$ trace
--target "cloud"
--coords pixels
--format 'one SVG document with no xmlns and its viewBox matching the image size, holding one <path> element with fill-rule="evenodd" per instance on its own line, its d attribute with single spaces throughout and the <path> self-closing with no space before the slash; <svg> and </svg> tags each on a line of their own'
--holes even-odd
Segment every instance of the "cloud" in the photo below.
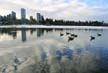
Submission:
<svg viewBox="0 0 108 73">
<path fill-rule="evenodd" d="M 9 11 L 11 12 L 13 10 L 17 12 L 17 16 L 20 17 L 20 8 L 22 8 L 22 7 L 26 9 L 27 11 L 27 16 L 28 14 L 27 18 L 28 17 L 31 15 L 34 15 L 32 16 L 36 17 L 36 12 L 40 12 L 41 13 L 46 17 L 50 17 L 56 19 L 62 19 L 77 20 L 94 20 L 92 19 L 97 20 L 106 20 L 104 21 L 108 20 L 108 18 L 105 17 L 108 17 L 108 5 L 106 5 L 104 2 L 103 0 L 103 3 L 104 4 L 105 4 L 105 5 L 106 6 L 102 5 L 98 4 L 99 3 L 95 4 L 93 3 L 96 3 L 96 1 L 92 1 L 91 3 L 91 0 L 31 0 L 33 1 L 29 0 L 12 0 L 14 1 L 10 0 L 3 0 L 1 1 L 0 2 L 0 9 L 4 11 L 0 11 L 0 14 L 5 14 L 6 12 L 6 15 Z M 102 0 L 98 0 L 101 2 Z M 95 5 L 92 5 L 90 4 L 94 4 Z"/>
</svg>

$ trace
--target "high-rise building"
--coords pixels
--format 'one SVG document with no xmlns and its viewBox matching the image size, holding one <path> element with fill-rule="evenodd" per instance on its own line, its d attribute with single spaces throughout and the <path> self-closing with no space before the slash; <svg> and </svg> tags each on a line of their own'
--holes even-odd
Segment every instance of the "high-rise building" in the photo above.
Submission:
<svg viewBox="0 0 108 73">
<path fill-rule="evenodd" d="M 24 24 L 26 23 L 26 10 L 23 8 L 21 8 L 21 23 Z"/>
<path fill-rule="evenodd" d="M 40 20 L 43 21 L 44 20 L 44 16 L 42 14 Z"/>
<path fill-rule="evenodd" d="M 2 24 L 2 16 L 0 14 L 0 24 Z"/>
<path fill-rule="evenodd" d="M 30 20 L 33 20 L 33 16 L 30 16 Z"/>
<path fill-rule="evenodd" d="M 16 13 L 13 11 L 12 10 L 11 17 L 11 18 L 15 20 L 16 18 Z"/>
<path fill-rule="evenodd" d="M 43 21 L 44 19 L 44 17 L 39 13 L 37 13 L 37 22 L 39 23 Z"/>
<path fill-rule="evenodd" d="M 38 24 L 40 21 L 40 17 L 41 17 L 40 13 L 37 13 L 37 20 Z"/>
<path fill-rule="evenodd" d="M 12 14 L 8 14 L 6 17 L 9 19 L 13 18 L 12 17 Z"/>
</svg>

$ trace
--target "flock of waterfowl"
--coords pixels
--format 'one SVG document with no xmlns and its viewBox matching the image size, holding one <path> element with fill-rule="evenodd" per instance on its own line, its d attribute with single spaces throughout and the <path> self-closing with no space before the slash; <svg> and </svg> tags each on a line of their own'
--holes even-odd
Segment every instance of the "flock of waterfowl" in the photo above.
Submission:
<svg viewBox="0 0 108 73">
<path fill-rule="evenodd" d="M 73 33 L 66 32 L 64 35 L 64 33 L 60 32 L 60 35 L 61 37 L 65 35 L 66 34 L 67 36 L 68 34 L 68 42 L 75 40 L 74 39 L 78 37 L 78 35 Z M 92 36 L 91 34 L 90 38 L 90 42 L 91 41 L 96 39 L 96 36 Z M 101 33 L 97 33 L 97 37 L 99 37 L 103 35 Z"/>
<path fill-rule="evenodd" d="M 66 32 L 66 36 L 67 34 L 68 36 L 68 42 L 72 41 L 73 40 L 79 36 L 76 34 L 72 34 L 68 32 Z M 65 34 L 64 34 L 60 32 L 60 36 L 64 36 Z"/>
<path fill-rule="evenodd" d="M 96 39 L 96 37 L 95 36 L 91 36 L 90 39 L 91 41 Z M 99 37 L 103 35 L 101 33 L 97 33 L 97 37 Z"/>
</svg>

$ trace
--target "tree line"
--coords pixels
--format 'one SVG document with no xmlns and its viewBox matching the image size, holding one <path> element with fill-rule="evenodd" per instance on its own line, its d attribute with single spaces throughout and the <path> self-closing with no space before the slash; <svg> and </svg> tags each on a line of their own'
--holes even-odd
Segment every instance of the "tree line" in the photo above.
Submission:
<svg viewBox="0 0 108 73">
<path fill-rule="evenodd" d="M 33 25 L 31 24 L 38 25 L 56 25 L 54 26 L 58 25 L 62 25 L 67 26 L 67 25 L 72 26 L 108 26 L 108 24 L 106 23 L 104 23 L 104 21 L 99 22 L 101 21 L 70 21 L 62 20 L 58 20 L 54 19 L 56 20 L 49 18 L 43 19 L 43 20 L 39 22 L 35 21 L 37 20 L 32 17 L 29 18 L 31 19 L 25 19 L 25 23 L 29 25 Z M 7 16 L 0 16 L 0 25 L 20 25 L 21 23 L 21 19 L 13 18 L 12 19 L 9 15 Z"/>
</svg>

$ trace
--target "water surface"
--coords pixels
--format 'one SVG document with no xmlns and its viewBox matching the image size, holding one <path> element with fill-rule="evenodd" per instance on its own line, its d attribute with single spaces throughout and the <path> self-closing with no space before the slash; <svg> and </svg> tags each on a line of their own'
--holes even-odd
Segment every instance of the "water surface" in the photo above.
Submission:
<svg viewBox="0 0 108 73">
<path fill-rule="evenodd" d="M 15 72 L 22 73 L 108 73 L 108 30 L 106 29 L 40 29 L 42 28 L 36 29 L 17 29 L 5 28 L 1 28 L 0 31 L 0 70 L 1 72 L 3 68 L 6 67 L 6 72 L 11 73 L 17 73 Z M 13 65 L 13 60 L 16 55 L 22 64 L 18 65 L 18 70 L 14 70 Z"/>
</svg>

